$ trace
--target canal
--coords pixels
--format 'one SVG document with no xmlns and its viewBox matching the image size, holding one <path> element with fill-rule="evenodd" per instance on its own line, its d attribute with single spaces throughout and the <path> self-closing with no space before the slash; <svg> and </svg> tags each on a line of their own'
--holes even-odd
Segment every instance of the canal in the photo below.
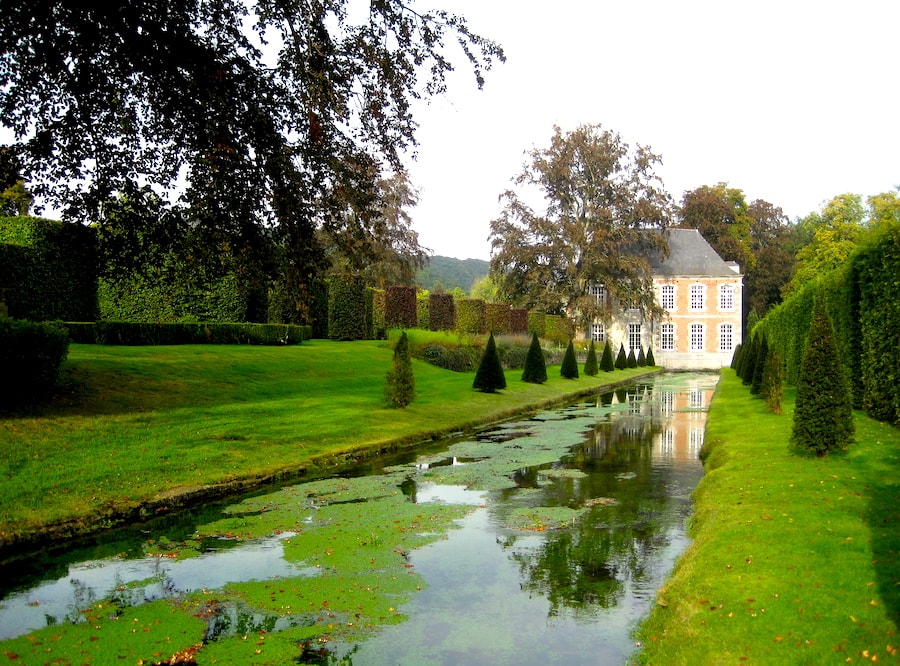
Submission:
<svg viewBox="0 0 900 666">
<path fill-rule="evenodd" d="M 14 655 L 25 664 L 63 659 L 103 664 L 129 659 L 164 663 L 283 664 L 622 664 L 638 649 L 631 635 L 688 542 L 686 524 L 691 512 L 690 495 L 704 472 L 699 457 L 707 410 L 718 376 L 713 373 L 662 374 L 642 383 L 438 443 L 403 459 L 381 461 L 357 473 L 287 487 L 163 523 L 148 525 L 97 544 L 9 565 L 0 590 L 0 654 Z"/>
</svg>

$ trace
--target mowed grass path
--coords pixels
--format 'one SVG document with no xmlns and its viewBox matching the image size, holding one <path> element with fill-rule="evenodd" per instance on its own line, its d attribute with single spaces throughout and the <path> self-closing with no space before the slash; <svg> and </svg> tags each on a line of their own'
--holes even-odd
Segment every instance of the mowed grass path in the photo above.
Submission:
<svg viewBox="0 0 900 666">
<path fill-rule="evenodd" d="M 392 349 L 386 342 L 335 342 L 318 340 L 291 347 L 218 346 L 122 347 L 72 345 L 63 373 L 66 390 L 54 403 L 30 414 L 0 415 L 0 542 L 8 544 L 54 526 L 62 535 L 88 530 L 130 511 L 215 484 L 285 474 L 336 464 L 343 459 L 492 421 L 649 372 L 641 368 L 570 380 L 560 378 L 558 366 L 548 368 L 549 380 L 544 386 L 520 382 L 521 371 L 507 371 L 507 389 L 494 395 L 471 390 L 474 373 L 453 373 L 414 360 L 417 399 L 403 411 L 386 407 L 383 397 L 384 378 L 391 364 Z"/>
<path fill-rule="evenodd" d="M 763 401 L 752 397 L 731 369 L 725 369 L 712 402 L 706 433 L 706 473 L 696 491 L 692 531 L 693 543 L 679 561 L 670 581 L 659 591 L 658 604 L 640 630 L 641 663 L 674 665 L 717 664 L 858 664 L 896 661 L 900 647 L 897 631 L 900 608 L 900 431 L 855 412 L 856 442 L 847 452 L 812 459 L 793 453 L 788 446 L 795 397 L 790 391 L 781 417 L 768 412 Z"/>
</svg>

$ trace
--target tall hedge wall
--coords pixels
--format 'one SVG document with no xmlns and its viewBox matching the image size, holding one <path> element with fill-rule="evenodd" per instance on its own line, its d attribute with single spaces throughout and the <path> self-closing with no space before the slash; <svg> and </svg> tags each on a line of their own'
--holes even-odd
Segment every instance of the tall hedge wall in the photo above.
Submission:
<svg viewBox="0 0 900 666">
<path fill-rule="evenodd" d="M 493 303 L 489 302 L 485 304 L 485 327 L 488 332 L 492 332 L 496 335 L 502 335 L 511 333 L 510 314 L 510 306 L 502 303 Z"/>
<path fill-rule="evenodd" d="M 825 301 L 843 363 L 851 376 L 854 405 L 860 406 L 874 418 L 900 425 L 900 393 L 897 389 L 900 363 L 900 268 L 900 223 L 885 224 L 861 245 L 848 262 L 838 269 L 807 285 L 768 313 L 755 329 L 766 334 L 770 348 L 778 347 L 785 359 L 787 382 L 795 385 L 811 319 L 813 300 L 820 297 Z"/>
<path fill-rule="evenodd" d="M 455 303 L 452 295 L 444 293 L 429 293 L 429 324 L 428 328 L 433 331 L 447 331 L 454 330 L 456 326 L 456 312 Z"/>
<path fill-rule="evenodd" d="M 460 299 L 456 302 L 457 310 L 457 330 L 461 333 L 466 333 L 481 334 L 486 332 L 485 311 L 485 302 L 481 299 Z"/>
<path fill-rule="evenodd" d="M 385 321 L 387 328 L 415 329 L 418 324 L 418 315 L 416 293 L 416 287 L 394 285 L 386 288 L 385 305 Z"/>
<path fill-rule="evenodd" d="M 510 313 L 510 332 L 514 334 L 529 334 L 529 314 L 526 308 L 511 308 Z"/>
<path fill-rule="evenodd" d="M 328 335 L 330 339 L 339 340 L 355 340 L 368 338 L 367 332 L 366 286 L 363 278 L 355 276 L 332 277 L 329 281 Z"/>
<path fill-rule="evenodd" d="M 545 330 L 544 337 L 548 340 L 562 344 L 567 344 L 574 336 L 574 325 L 571 319 L 558 315 L 551 315 L 547 314 L 544 319 L 544 324 Z"/>
<path fill-rule="evenodd" d="M 429 309 L 429 297 L 427 292 L 417 292 L 416 298 L 417 312 L 417 328 L 428 330 L 430 322 Z"/>
<path fill-rule="evenodd" d="M 0 288 L 5 289 L 5 299 L 10 317 L 37 321 L 58 320 L 94 320 L 98 314 L 97 291 L 97 255 L 94 231 L 81 225 L 31 217 L 1 217 L 0 222 Z"/>
<path fill-rule="evenodd" d="M 539 338 L 544 338 L 546 330 L 546 317 L 545 313 L 538 311 L 530 311 L 528 314 L 528 333 L 537 334 Z"/>
</svg>

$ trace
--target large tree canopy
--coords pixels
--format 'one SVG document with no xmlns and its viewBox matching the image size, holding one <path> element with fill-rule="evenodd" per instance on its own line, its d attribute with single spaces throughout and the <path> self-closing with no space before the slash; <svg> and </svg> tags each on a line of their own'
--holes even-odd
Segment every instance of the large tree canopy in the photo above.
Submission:
<svg viewBox="0 0 900 666">
<path fill-rule="evenodd" d="M 637 145 L 633 150 L 618 134 L 595 125 L 585 125 L 566 133 L 556 126 L 549 148 L 532 150 L 531 159 L 514 182 L 525 190 L 538 190 L 547 206 L 543 213 L 537 213 L 512 189 L 501 195 L 505 203 L 501 216 L 491 223 L 492 260 L 491 269 L 503 297 L 513 304 L 576 316 L 585 321 L 608 317 L 597 298 L 590 295 L 591 285 L 603 285 L 614 298 L 653 310 L 655 306 L 646 254 L 650 251 L 667 251 L 664 235 L 650 231 L 666 228 L 672 217 L 672 202 L 653 169 L 662 160 L 647 147 Z"/>
<path fill-rule="evenodd" d="M 752 266 L 751 235 L 752 219 L 748 213 L 748 206 L 743 192 L 724 183 L 719 183 L 713 187 L 705 185 L 684 193 L 679 213 L 680 223 L 682 227 L 698 229 L 704 238 L 725 261 L 737 261 L 744 270 Z"/>
<path fill-rule="evenodd" d="M 358 239 L 375 233 L 369 223 L 382 209 L 377 182 L 386 166 L 398 171 L 402 154 L 416 144 L 411 106 L 416 99 L 443 91 L 455 41 L 481 86 L 484 72 L 504 57 L 500 46 L 471 32 L 464 18 L 442 11 L 417 11 L 412 1 L 290 0 L 143 0 L 135 2 L 87 3 L 71 0 L 0 2 L 0 122 L 14 133 L 23 175 L 33 191 L 80 221 L 100 221 L 103 207 L 117 192 L 139 191 L 147 184 L 163 194 L 178 190 L 193 225 L 208 228 L 218 246 L 224 240 L 236 251 L 254 253 L 263 235 L 288 247 L 298 275 L 310 272 L 322 256 L 315 241 L 317 229 L 324 229 L 338 243 L 351 239 L 343 254 L 360 266 L 367 260 L 356 250 L 371 247 Z"/>
</svg>

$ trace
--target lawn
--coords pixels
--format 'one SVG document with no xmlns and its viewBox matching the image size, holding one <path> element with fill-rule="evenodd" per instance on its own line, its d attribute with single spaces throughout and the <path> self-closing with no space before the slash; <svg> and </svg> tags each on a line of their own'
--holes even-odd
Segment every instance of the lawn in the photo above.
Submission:
<svg viewBox="0 0 900 666">
<path fill-rule="evenodd" d="M 896 633 L 900 607 L 900 514 L 898 476 L 900 465 L 900 431 L 855 412 L 856 442 L 848 451 L 821 458 L 799 456 L 788 447 L 793 409 L 793 391 L 786 396 L 784 416 L 770 414 L 762 401 L 751 397 L 733 371 L 725 369 L 712 404 L 706 434 L 706 473 L 695 493 L 695 512 L 692 524 L 693 543 L 680 560 L 669 582 L 659 591 L 657 606 L 639 630 L 641 664 L 810 664 L 869 663 L 896 659 L 900 638 Z"/>
<path fill-rule="evenodd" d="M 417 398 L 403 411 L 387 407 L 383 398 L 384 378 L 391 364 L 392 350 L 386 342 L 338 342 L 315 340 L 295 347 L 226 346 L 126 347 L 72 345 L 63 373 L 64 392 L 51 404 L 33 412 L 0 416 L 0 543 L 6 546 L 38 533 L 72 534 L 90 530 L 144 510 L 165 509 L 186 496 L 207 497 L 209 488 L 231 483 L 232 491 L 272 477 L 292 478 L 325 474 L 328 468 L 379 449 L 408 445 L 439 435 L 490 422 L 648 373 L 646 367 L 572 380 L 561 379 L 558 366 L 548 367 L 549 381 L 541 386 L 518 381 L 522 371 L 507 371 L 508 389 L 492 395 L 471 390 L 474 373 L 454 373 L 414 360 Z"/>
</svg>

